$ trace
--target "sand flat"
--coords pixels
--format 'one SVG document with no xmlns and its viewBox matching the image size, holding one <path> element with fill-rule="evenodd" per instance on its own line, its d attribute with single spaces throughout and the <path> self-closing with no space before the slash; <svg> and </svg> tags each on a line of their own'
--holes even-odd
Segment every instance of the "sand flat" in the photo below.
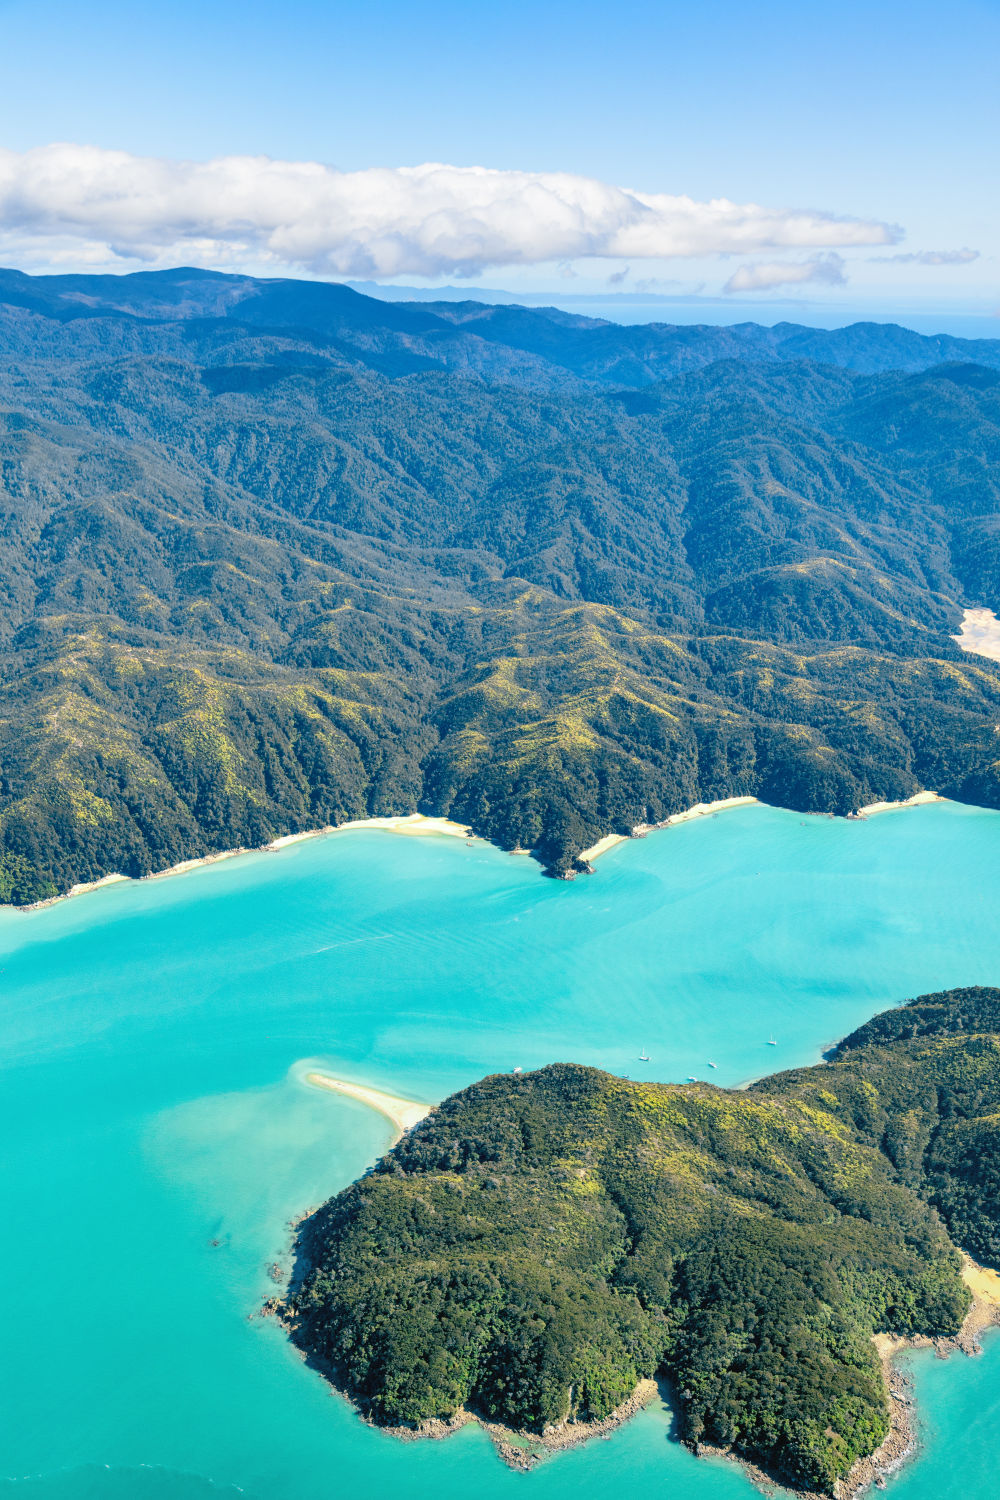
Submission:
<svg viewBox="0 0 1000 1500">
<path fill-rule="evenodd" d="M 963 622 L 959 634 L 953 637 L 962 650 L 1000 661 L 1000 622 L 992 610 L 985 608 L 965 609 Z"/>
</svg>

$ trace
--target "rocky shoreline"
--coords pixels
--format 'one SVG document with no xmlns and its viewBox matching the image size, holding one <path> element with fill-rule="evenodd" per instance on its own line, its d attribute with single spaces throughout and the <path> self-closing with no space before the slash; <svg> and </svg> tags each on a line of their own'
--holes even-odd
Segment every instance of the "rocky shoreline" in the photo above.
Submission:
<svg viewBox="0 0 1000 1500">
<path fill-rule="evenodd" d="M 959 1351 L 971 1357 L 981 1353 L 980 1335 L 989 1327 L 1000 1326 L 1000 1300 L 976 1294 L 960 1332 L 948 1338 L 875 1336 L 882 1362 L 890 1404 L 890 1431 L 881 1446 L 870 1455 L 857 1461 L 847 1479 L 836 1484 L 834 1500 L 851 1500 L 872 1487 L 883 1488 L 887 1479 L 913 1455 L 917 1446 L 912 1385 L 909 1375 L 897 1363 L 898 1355 L 910 1349 L 933 1348 L 941 1359 Z M 516 1430 L 491 1421 L 471 1410 L 459 1407 L 450 1418 L 432 1418 L 415 1427 L 384 1427 L 356 1407 L 363 1422 L 403 1442 L 443 1440 L 472 1422 L 478 1423 L 490 1439 L 502 1461 L 515 1471 L 528 1472 L 544 1459 L 596 1439 L 605 1438 L 651 1404 L 661 1389 L 656 1379 L 641 1380 L 632 1395 L 605 1419 L 588 1422 L 565 1421 L 538 1433 Z M 720 1456 L 735 1461 L 755 1486 L 772 1492 L 775 1486 L 798 1500 L 828 1500 L 818 1492 L 795 1489 L 731 1449 L 701 1443 L 691 1449 L 697 1457 Z M 262 1305 L 259 1316 L 276 1318 L 294 1339 L 295 1320 L 282 1296 L 271 1296 Z M 351 1401 L 336 1380 L 336 1372 L 309 1360 L 336 1394 Z M 967 1258 L 966 1275 L 981 1274 L 983 1269 Z M 309 1215 L 305 1213 L 290 1226 L 294 1233 Z"/>
<path fill-rule="evenodd" d="M 492 1441 L 500 1458 L 510 1467 L 519 1471 L 528 1471 L 544 1458 L 598 1438 L 606 1437 L 644 1409 L 658 1396 L 659 1388 L 655 1380 L 647 1379 L 639 1382 L 631 1396 L 604 1419 L 587 1422 L 567 1421 L 547 1428 L 540 1434 L 520 1432 L 472 1415 L 478 1421 Z"/>
<path fill-rule="evenodd" d="M 548 1427 L 541 1433 L 515 1430 L 489 1420 L 475 1411 L 459 1406 L 450 1418 L 430 1418 L 415 1426 L 388 1426 L 378 1423 L 357 1404 L 338 1382 L 336 1370 L 306 1353 L 296 1342 L 296 1318 L 283 1295 L 277 1294 L 265 1299 L 256 1313 L 251 1313 L 250 1318 L 274 1319 L 282 1326 L 299 1356 L 323 1378 L 333 1393 L 349 1403 L 364 1423 L 402 1442 L 441 1441 L 471 1423 L 477 1423 L 489 1437 L 502 1461 L 516 1471 L 527 1472 L 545 1458 L 592 1440 L 608 1436 L 650 1404 L 659 1393 L 659 1385 L 653 1378 L 640 1381 L 630 1397 L 605 1418 L 593 1421 L 568 1421 Z M 309 1215 L 302 1215 L 291 1227 L 294 1232 Z M 273 1271 L 280 1265 L 276 1260 L 268 1273 L 274 1280 Z"/>
<path fill-rule="evenodd" d="M 460 1407 L 449 1418 L 430 1418 L 413 1426 L 384 1427 L 356 1404 L 342 1386 L 338 1372 L 303 1346 L 293 1298 L 309 1269 L 303 1226 L 316 1210 L 309 1210 L 289 1223 L 289 1253 L 295 1264 L 285 1292 L 269 1296 L 256 1316 L 276 1318 L 305 1362 L 323 1377 L 334 1393 L 351 1402 L 364 1422 L 402 1441 L 441 1440 L 473 1421 L 481 1425 L 503 1462 L 516 1471 L 527 1471 L 554 1454 L 610 1434 L 655 1400 L 662 1384 L 651 1378 L 641 1380 L 630 1397 L 605 1418 L 591 1422 L 567 1420 L 537 1432 L 513 1429 L 490 1420 L 474 1410 Z M 884 1488 L 887 1480 L 915 1452 L 917 1445 L 911 1377 L 898 1363 L 898 1355 L 910 1349 L 934 1349 L 939 1358 L 948 1358 L 955 1349 L 972 1356 L 981 1353 L 980 1335 L 988 1328 L 1000 1325 L 1000 1272 L 983 1267 L 963 1253 L 962 1278 L 971 1293 L 971 1304 L 958 1332 L 948 1337 L 873 1335 L 873 1343 L 881 1361 L 888 1400 L 889 1429 L 885 1440 L 873 1453 L 857 1461 L 846 1478 L 834 1484 L 833 1500 L 850 1500 L 873 1487 Z M 716 1456 L 735 1461 L 752 1483 L 772 1494 L 775 1487 L 800 1500 L 824 1500 L 821 1492 L 795 1488 L 732 1449 L 702 1443 L 689 1445 L 696 1456 Z M 268 1273 L 274 1282 L 286 1280 L 279 1261 L 274 1261 Z"/>
<path fill-rule="evenodd" d="M 912 1379 L 897 1363 L 898 1356 L 908 1350 L 933 1348 L 939 1358 L 946 1359 L 957 1351 L 973 1357 L 982 1352 L 980 1336 L 987 1328 L 1000 1326 L 1000 1302 L 989 1295 L 978 1295 L 974 1292 L 972 1304 L 959 1332 L 953 1336 L 934 1339 L 927 1337 L 900 1338 L 877 1334 L 875 1342 L 881 1358 L 890 1404 L 890 1430 L 884 1442 L 872 1454 L 857 1460 L 846 1480 L 838 1482 L 834 1492 L 835 1500 L 852 1500 L 871 1488 L 884 1488 L 887 1480 L 915 1453 L 918 1445 Z M 776 1486 L 797 1500 L 828 1500 L 815 1491 L 806 1491 L 782 1484 L 781 1479 L 731 1450 L 700 1443 L 694 1450 L 698 1456 L 716 1456 L 734 1459 L 756 1487 L 772 1492 Z M 966 1257 L 965 1280 L 983 1274 L 983 1269 Z"/>
</svg>

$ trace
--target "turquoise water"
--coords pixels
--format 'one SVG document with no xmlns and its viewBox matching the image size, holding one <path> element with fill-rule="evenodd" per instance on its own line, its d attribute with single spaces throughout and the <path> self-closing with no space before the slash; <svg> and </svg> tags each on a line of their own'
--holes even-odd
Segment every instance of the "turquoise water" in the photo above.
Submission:
<svg viewBox="0 0 1000 1500">
<path fill-rule="evenodd" d="M 0 1494 L 32 1500 L 181 1500 L 248 1495 L 253 1500 L 322 1500 L 364 1492 L 434 1500 L 595 1500 L 609 1489 L 661 1484 L 678 1500 L 720 1500 L 753 1494 L 735 1465 L 695 1460 L 670 1439 L 670 1413 L 654 1407 L 611 1437 L 549 1461 L 528 1477 L 506 1471 L 476 1428 L 441 1443 L 404 1444 L 367 1428 L 294 1357 L 271 1322 L 247 1319 L 273 1287 L 267 1267 L 287 1249 L 287 1219 L 352 1180 L 388 1143 L 388 1124 L 356 1102 L 309 1089 L 300 1078 L 311 1058 L 343 1077 L 431 1100 L 487 1072 L 571 1058 L 637 1076 L 677 1080 L 692 1074 L 728 1084 L 817 1058 L 828 1043 L 887 1004 L 926 989 L 1000 979 L 1000 815 L 942 803 L 853 824 L 751 807 L 683 825 L 613 849 L 590 878 L 567 884 L 543 880 L 533 862 L 460 841 L 351 831 L 155 882 L 114 886 L 33 914 L 0 912 L 2 1215 L 5 1268 Z M 1000 1335 L 989 1336 L 980 1360 L 914 1358 L 924 1451 L 890 1486 L 900 1500 L 994 1494 L 991 1435 L 1000 1419 Z"/>
</svg>

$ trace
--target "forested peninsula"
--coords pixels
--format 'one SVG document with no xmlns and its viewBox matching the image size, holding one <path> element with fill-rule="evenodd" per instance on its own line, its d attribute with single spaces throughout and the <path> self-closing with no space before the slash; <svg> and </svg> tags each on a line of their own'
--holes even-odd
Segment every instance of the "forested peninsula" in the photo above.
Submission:
<svg viewBox="0 0 1000 1500">
<path fill-rule="evenodd" d="M 930 789 L 960 800 L 999 806 L 1000 667 L 953 642 L 965 606 L 1000 609 L 1000 342 L 925 337 L 885 324 L 844 329 L 624 327 L 546 309 L 379 302 L 341 286 L 183 270 L 118 277 L 0 275 L 0 902 L 30 903 L 115 871 L 135 877 L 213 852 L 358 818 L 418 812 L 450 816 L 506 848 L 530 849 L 549 873 L 565 875 L 596 840 L 719 798 L 750 795 L 794 809 L 836 813 Z"/>
<path fill-rule="evenodd" d="M 771 1076 L 744 1090 L 631 1082 L 588 1067 L 560 1063 L 523 1076 L 493 1075 L 447 1099 L 357 1182 L 312 1214 L 299 1230 L 297 1278 L 282 1312 L 297 1344 L 375 1423 L 418 1430 L 466 1411 L 524 1433 L 608 1418 L 646 1377 L 667 1376 L 683 1442 L 725 1448 L 797 1488 L 833 1495 L 850 1491 L 855 1465 L 882 1445 L 890 1426 L 886 1380 L 872 1339 L 875 1332 L 942 1337 L 958 1333 L 970 1304 L 958 1247 L 993 1266 L 1000 1257 L 1000 988 L 969 988 L 926 995 L 879 1016 L 840 1043 L 828 1063 Z"/>
</svg>

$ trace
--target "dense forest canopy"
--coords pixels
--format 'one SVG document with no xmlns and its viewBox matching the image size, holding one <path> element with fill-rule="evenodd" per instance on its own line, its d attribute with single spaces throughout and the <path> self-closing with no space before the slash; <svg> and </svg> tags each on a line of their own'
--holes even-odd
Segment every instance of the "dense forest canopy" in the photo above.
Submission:
<svg viewBox="0 0 1000 1500">
<path fill-rule="evenodd" d="M 970 1302 L 956 1245 L 996 1263 L 1000 1248 L 1000 990 L 979 988 L 928 995 L 883 1015 L 842 1042 L 832 1063 L 765 1078 L 747 1090 L 631 1082 L 588 1067 L 560 1064 L 523 1076 L 493 1075 L 449 1098 L 361 1179 L 310 1216 L 299 1235 L 301 1279 L 287 1306 L 293 1336 L 378 1423 L 412 1425 L 465 1408 L 518 1429 L 606 1417 L 643 1379 L 661 1370 L 672 1379 L 682 1438 L 732 1448 L 798 1487 L 829 1493 L 889 1432 L 888 1393 L 871 1334 L 948 1335 L 958 1331 Z"/>
<path fill-rule="evenodd" d="M 927 787 L 957 798 L 999 806 L 1000 669 L 953 644 L 963 605 L 1000 606 L 1000 342 L 928 338 L 885 324 L 842 329 L 621 327 L 545 309 L 378 302 L 340 286 L 177 271 L 122 277 L 35 277 L 0 271 L 0 900 L 25 902 L 115 870 L 138 875 L 194 855 L 359 816 L 419 810 L 453 815 L 504 846 L 529 848 L 556 874 L 602 834 L 656 821 L 697 801 L 746 793 L 799 809 L 840 813 Z"/>
</svg>

